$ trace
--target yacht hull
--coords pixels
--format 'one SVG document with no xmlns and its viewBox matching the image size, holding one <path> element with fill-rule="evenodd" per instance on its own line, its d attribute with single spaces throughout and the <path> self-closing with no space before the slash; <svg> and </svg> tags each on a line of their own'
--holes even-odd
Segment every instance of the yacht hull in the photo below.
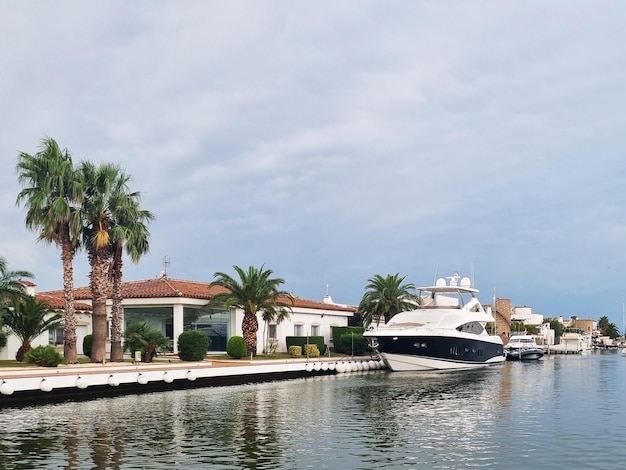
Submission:
<svg viewBox="0 0 626 470">
<path fill-rule="evenodd" d="M 483 340 L 472 338 L 464 338 L 445 336 L 440 337 L 432 336 L 382 337 L 377 335 L 375 348 L 389 369 L 393 371 L 422 371 L 474 369 L 503 363 L 505 359 L 502 344 L 496 341 Z"/>
<path fill-rule="evenodd" d="M 541 359 L 545 354 L 543 350 L 538 348 L 534 349 L 514 349 L 507 351 L 506 356 L 506 361 L 533 361 Z"/>
<path fill-rule="evenodd" d="M 498 356 L 484 362 L 473 362 L 453 361 L 448 359 L 444 359 L 429 357 L 414 356 L 397 354 L 381 353 L 380 355 L 386 366 L 392 371 L 400 372 L 413 371 L 442 371 L 465 370 L 481 368 L 501 364 L 505 361 L 504 356 Z"/>
</svg>

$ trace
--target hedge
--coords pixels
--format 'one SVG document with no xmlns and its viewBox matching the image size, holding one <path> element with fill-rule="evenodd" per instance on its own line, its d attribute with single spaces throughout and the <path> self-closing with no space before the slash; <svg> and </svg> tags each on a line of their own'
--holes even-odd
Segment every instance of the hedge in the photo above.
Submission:
<svg viewBox="0 0 626 470">
<path fill-rule="evenodd" d="M 332 339 L 333 337 L 334 352 L 341 353 L 351 353 L 351 351 L 342 349 L 341 342 L 341 336 L 345 334 L 350 334 L 351 332 L 355 332 L 355 338 L 357 334 L 362 335 L 364 331 L 364 327 L 344 327 L 333 326 L 331 329 Z"/>
</svg>

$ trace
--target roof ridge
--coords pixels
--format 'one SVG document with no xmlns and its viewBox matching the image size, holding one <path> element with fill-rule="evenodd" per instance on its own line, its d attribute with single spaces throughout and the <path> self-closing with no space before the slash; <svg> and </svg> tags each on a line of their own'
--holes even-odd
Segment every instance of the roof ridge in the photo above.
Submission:
<svg viewBox="0 0 626 470">
<path fill-rule="evenodd" d="M 164 277 L 160 278 L 176 293 L 176 295 L 180 297 L 184 294 L 179 290 L 176 288 L 170 283 L 168 278 L 164 276 Z"/>
</svg>

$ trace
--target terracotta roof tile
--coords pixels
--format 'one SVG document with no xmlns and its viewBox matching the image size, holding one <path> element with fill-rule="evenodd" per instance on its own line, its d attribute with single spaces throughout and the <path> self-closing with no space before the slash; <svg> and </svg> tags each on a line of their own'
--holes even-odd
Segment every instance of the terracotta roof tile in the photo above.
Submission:
<svg viewBox="0 0 626 470">
<path fill-rule="evenodd" d="M 162 277 L 152 279 L 126 282 L 122 283 L 122 294 L 123 298 L 158 298 L 181 297 L 209 300 L 213 295 L 226 291 L 225 289 L 217 286 L 209 287 L 210 283 L 174 279 Z M 332 304 L 303 299 L 296 297 L 294 306 L 304 308 L 355 312 L 357 307 Z M 91 292 L 89 287 L 80 287 L 75 290 L 75 300 L 91 300 Z M 60 297 L 62 301 L 62 291 L 52 291 L 39 294 L 40 295 L 46 294 L 52 297 Z"/>
<path fill-rule="evenodd" d="M 44 301 L 52 307 L 58 309 L 64 309 L 64 302 L 63 291 L 52 291 L 48 292 L 36 293 L 35 298 L 40 301 Z M 76 310 L 87 311 L 91 311 L 91 305 L 85 303 L 79 302 L 74 303 Z"/>
</svg>

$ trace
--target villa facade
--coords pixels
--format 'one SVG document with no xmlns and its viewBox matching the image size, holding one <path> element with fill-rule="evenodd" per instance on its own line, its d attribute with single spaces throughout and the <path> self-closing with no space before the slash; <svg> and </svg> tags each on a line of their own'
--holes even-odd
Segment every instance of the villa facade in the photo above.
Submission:
<svg viewBox="0 0 626 470">
<path fill-rule="evenodd" d="M 204 311 L 200 310 L 214 294 L 220 292 L 222 288 L 210 285 L 210 283 L 173 279 L 165 275 L 154 279 L 126 282 L 122 284 L 123 328 L 134 322 L 144 321 L 160 330 L 172 340 L 172 352 L 178 353 L 177 337 L 185 330 L 194 329 L 205 331 L 211 339 L 210 352 L 225 352 L 228 339 L 232 336 L 243 336 L 242 330 L 243 310 L 239 309 Z M 323 336 L 327 345 L 332 348 L 331 326 L 348 326 L 348 319 L 354 315 L 356 306 L 335 304 L 327 294 L 321 302 L 296 297 L 289 318 L 280 323 L 272 322 L 266 324 L 258 314 L 257 349 L 259 353 L 266 349 L 269 338 L 273 338 L 277 351 L 287 351 L 286 336 Z M 84 337 L 92 332 L 91 313 L 91 293 L 89 287 L 75 288 L 75 298 L 77 310 L 77 353 L 82 354 L 82 344 Z M 50 291 L 35 294 L 38 299 L 45 300 L 58 309 L 63 309 L 63 291 Z M 62 330 L 42 335 L 32 344 L 62 344 Z M 8 345 L 0 351 L 0 358 L 13 359 L 19 345 L 17 338 L 11 337 Z M 111 312 L 111 299 L 107 303 L 109 319 Z"/>
</svg>

